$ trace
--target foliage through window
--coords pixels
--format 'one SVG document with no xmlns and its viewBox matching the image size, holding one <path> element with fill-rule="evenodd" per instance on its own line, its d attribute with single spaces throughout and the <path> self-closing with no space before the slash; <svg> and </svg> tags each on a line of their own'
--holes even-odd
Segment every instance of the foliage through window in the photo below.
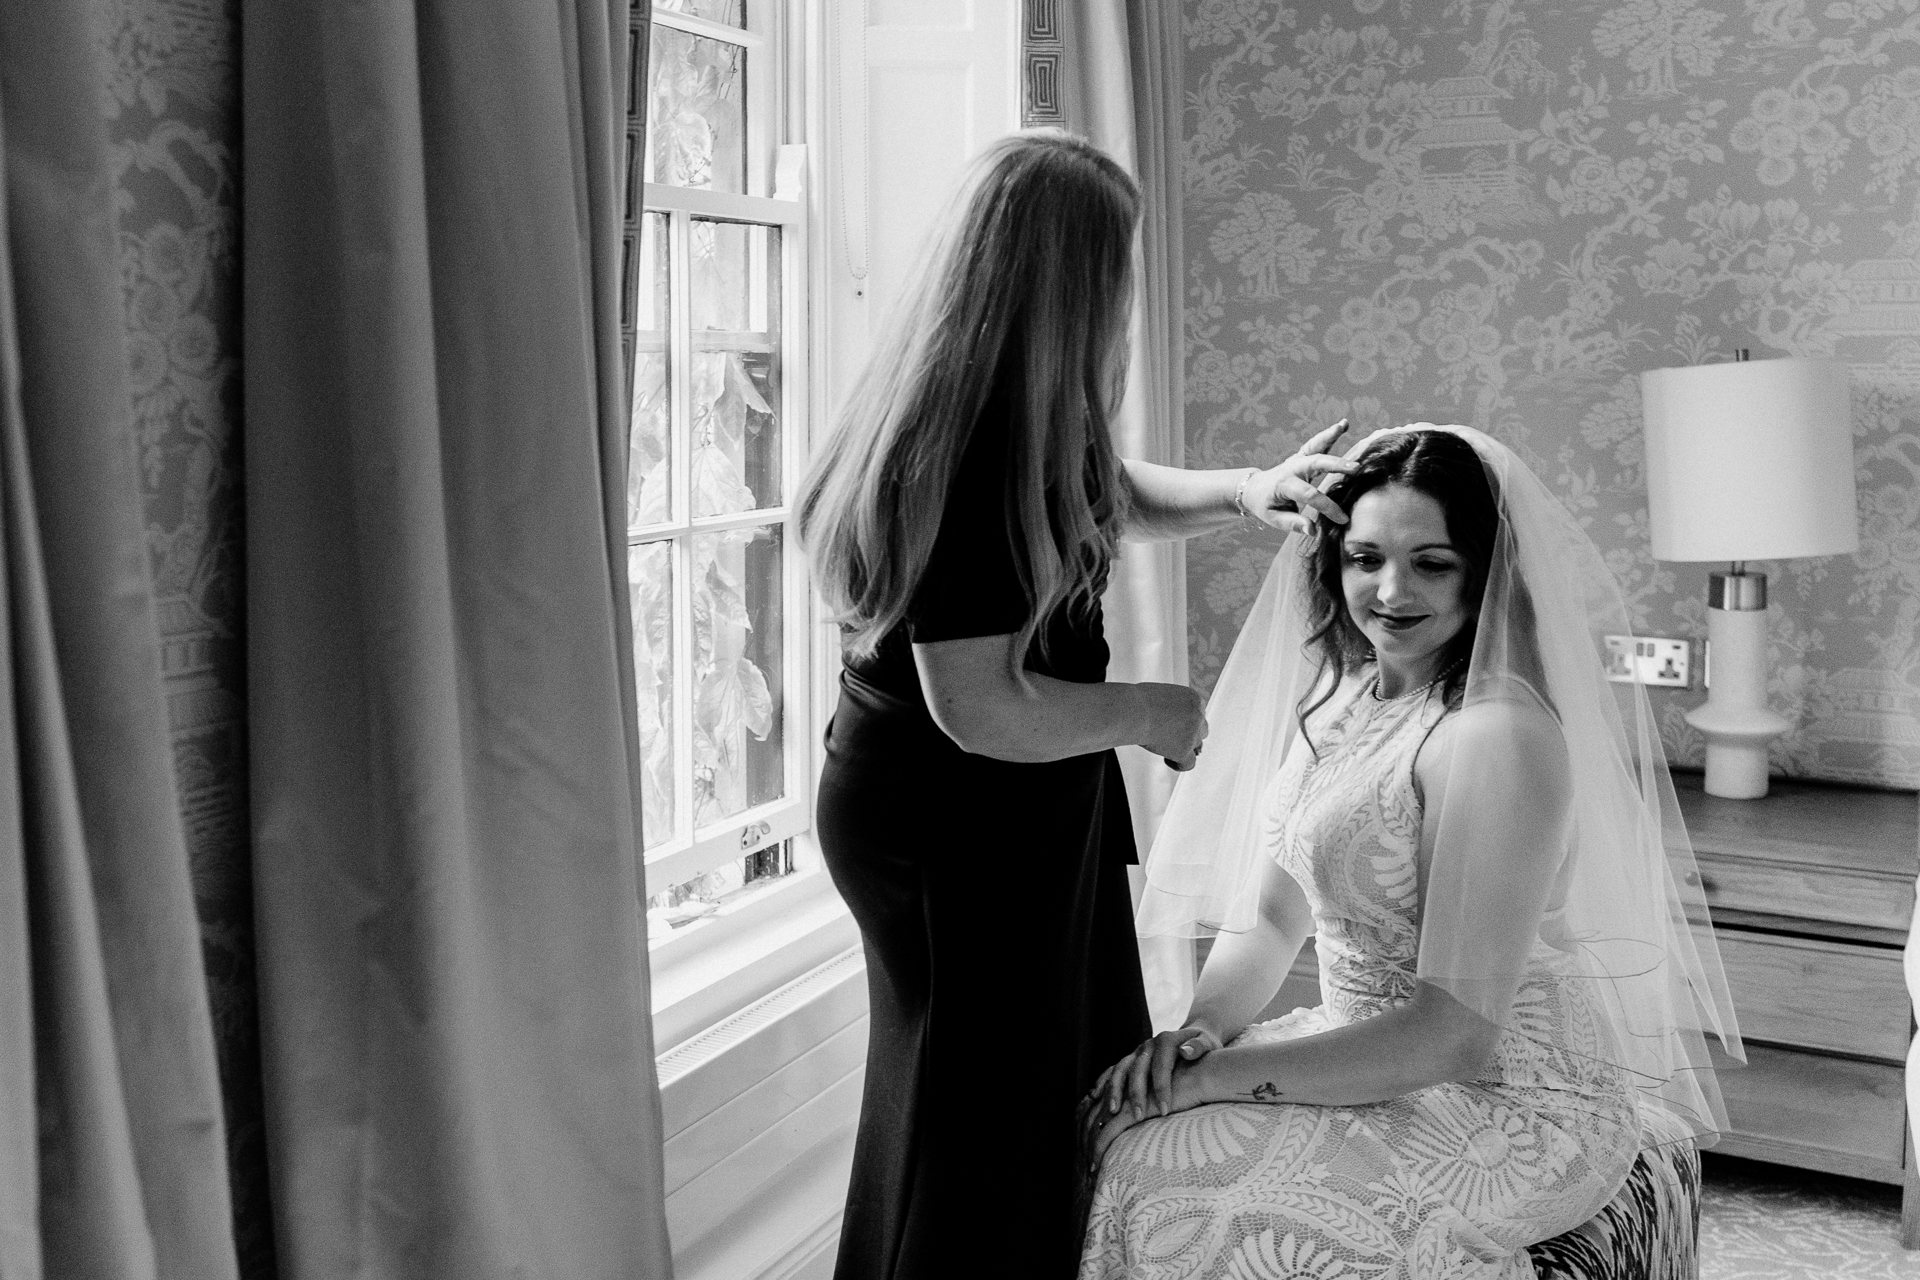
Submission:
<svg viewBox="0 0 1920 1280">
<path fill-rule="evenodd" d="M 800 204 L 768 197 L 780 124 L 776 44 L 743 0 L 655 0 L 646 79 L 645 207 L 628 283 L 635 320 L 628 503 L 629 551 L 643 771 L 643 839 L 648 865 L 650 939 L 654 945 L 794 869 L 791 837 L 805 825 L 805 587 L 786 523 L 803 403 L 784 373 L 789 351 L 804 359 L 804 344 L 792 340 L 802 241 Z"/>
</svg>

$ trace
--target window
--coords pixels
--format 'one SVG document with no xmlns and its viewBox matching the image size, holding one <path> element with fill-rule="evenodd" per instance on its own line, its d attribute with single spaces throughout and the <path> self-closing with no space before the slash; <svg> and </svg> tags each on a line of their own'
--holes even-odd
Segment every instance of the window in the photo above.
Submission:
<svg viewBox="0 0 1920 1280">
<path fill-rule="evenodd" d="M 636 91 L 647 93 L 644 154 L 628 156 L 644 183 L 626 270 L 633 398 L 628 486 L 629 564 L 643 768 L 642 794 L 649 944 L 657 956 L 686 952 L 766 915 L 771 897 L 817 871 L 818 857 L 794 842 L 810 821 L 813 659 L 805 568 L 789 526 L 791 493 L 803 467 L 806 440 L 805 207 L 798 199 L 798 150 L 784 152 L 783 8 L 772 0 L 654 0 L 644 80 L 636 60 Z"/>
</svg>

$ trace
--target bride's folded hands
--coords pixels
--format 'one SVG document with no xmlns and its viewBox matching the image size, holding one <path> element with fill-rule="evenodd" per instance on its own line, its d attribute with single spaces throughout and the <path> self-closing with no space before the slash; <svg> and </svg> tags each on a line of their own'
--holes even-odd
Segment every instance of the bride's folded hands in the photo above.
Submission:
<svg viewBox="0 0 1920 1280">
<path fill-rule="evenodd" d="M 1209 1028 L 1191 1025 L 1175 1031 L 1159 1033 L 1105 1070 L 1079 1106 L 1078 1121 L 1082 1149 L 1090 1169 L 1096 1168 L 1106 1149 L 1119 1134 L 1145 1118 L 1173 1114 L 1204 1102 L 1188 1086 L 1191 1064 L 1221 1047 L 1221 1037 Z"/>
<path fill-rule="evenodd" d="M 1222 1047 L 1215 1034 L 1194 1026 L 1156 1036 L 1110 1067 L 1080 1106 L 1080 1133 L 1089 1168 L 1096 1168 L 1113 1140 L 1142 1120 L 1221 1102 L 1349 1106 L 1389 1100 L 1446 1081 L 1473 1081 L 1486 1066 L 1499 1028 L 1437 986 L 1420 981 L 1411 1000 L 1371 1018 L 1299 1038 Z"/>
</svg>

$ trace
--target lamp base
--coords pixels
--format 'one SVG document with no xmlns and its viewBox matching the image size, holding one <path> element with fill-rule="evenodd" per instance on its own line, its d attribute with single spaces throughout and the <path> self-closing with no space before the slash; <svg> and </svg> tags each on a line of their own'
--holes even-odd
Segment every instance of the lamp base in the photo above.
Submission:
<svg viewBox="0 0 1920 1280">
<path fill-rule="evenodd" d="M 1768 744 L 1791 724 L 1766 706 L 1767 650 L 1764 576 L 1756 574 L 1723 575 L 1732 583 L 1716 583 L 1707 614 L 1713 661 L 1713 679 L 1707 703 L 1686 713 L 1686 720 L 1708 737 L 1705 789 L 1710 795 L 1734 799 L 1764 798 L 1768 789 Z M 1756 587 L 1740 588 L 1739 579 L 1761 579 Z"/>
<path fill-rule="evenodd" d="M 1769 786 L 1768 746 L 1765 741 L 1753 746 L 1710 741 L 1707 748 L 1704 788 L 1709 795 L 1737 799 L 1757 799 L 1766 796 Z"/>
</svg>

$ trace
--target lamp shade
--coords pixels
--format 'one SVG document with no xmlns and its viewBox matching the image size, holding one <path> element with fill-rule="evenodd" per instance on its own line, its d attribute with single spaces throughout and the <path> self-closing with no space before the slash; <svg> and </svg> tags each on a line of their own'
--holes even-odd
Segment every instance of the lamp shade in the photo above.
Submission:
<svg viewBox="0 0 1920 1280">
<path fill-rule="evenodd" d="M 1781 559 L 1853 553 L 1858 547 L 1854 459 L 1847 366 L 1831 359 L 1784 358 L 1653 370 L 1641 375 L 1649 509 L 1654 558 L 1677 561 L 1736 561 Z"/>
</svg>

